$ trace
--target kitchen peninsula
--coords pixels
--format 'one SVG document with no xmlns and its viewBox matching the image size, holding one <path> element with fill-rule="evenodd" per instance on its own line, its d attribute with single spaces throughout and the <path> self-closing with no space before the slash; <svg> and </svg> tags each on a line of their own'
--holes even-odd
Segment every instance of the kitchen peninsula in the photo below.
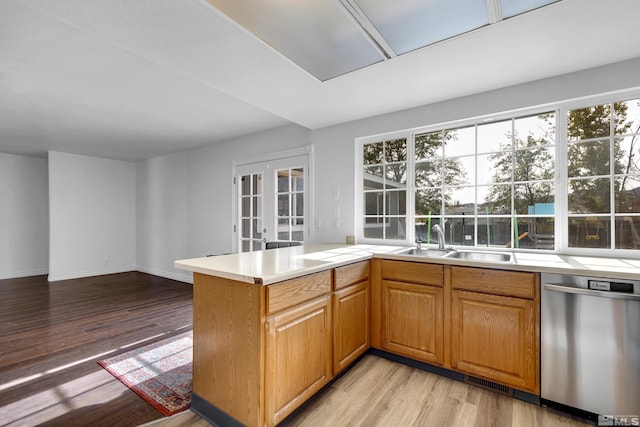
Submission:
<svg viewBox="0 0 640 427">
<path fill-rule="evenodd" d="M 219 425 L 273 426 L 280 422 L 366 352 L 370 347 L 508 387 L 530 396 L 539 396 L 540 271 L 603 274 L 623 278 L 636 274 L 639 261 L 581 259 L 550 254 L 517 254 L 512 263 L 495 263 L 405 255 L 407 247 L 363 245 L 305 245 L 289 248 L 176 261 L 175 267 L 194 272 L 194 374 L 192 410 Z M 480 336 L 489 341 L 506 342 L 512 347 L 484 345 L 478 350 Z"/>
<path fill-rule="evenodd" d="M 194 372 L 192 409 L 204 417 L 221 425 L 273 426 L 328 383 L 337 373 L 347 367 L 369 348 L 369 266 L 372 253 L 392 253 L 406 248 L 386 246 L 356 245 L 305 245 L 297 247 L 177 261 L 175 267 L 194 271 Z"/>
</svg>

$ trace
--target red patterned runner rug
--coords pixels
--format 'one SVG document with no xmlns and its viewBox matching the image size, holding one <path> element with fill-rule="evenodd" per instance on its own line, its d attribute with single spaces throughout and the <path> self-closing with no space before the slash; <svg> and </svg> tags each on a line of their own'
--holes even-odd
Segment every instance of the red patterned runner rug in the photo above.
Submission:
<svg viewBox="0 0 640 427">
<path fill-rule="evenodd" d="M 138 348 L 119 355 L 98 361 L 100 365 L 115 377 L 165 415 L 169 416 L 189 408 L 191 403 L 192 381 L 192 330 L 185 333 Z"/>
</svg>

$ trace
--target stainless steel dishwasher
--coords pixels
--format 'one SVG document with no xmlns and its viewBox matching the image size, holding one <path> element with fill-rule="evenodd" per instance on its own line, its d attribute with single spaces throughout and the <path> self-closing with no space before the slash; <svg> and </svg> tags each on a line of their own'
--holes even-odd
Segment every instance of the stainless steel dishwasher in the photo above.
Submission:
<svg viewBox="0 0 640 427">
<path fill-rule="evenodd" d="M 598 415 L 630 421 L 635 425 L 640 421 L 640 280 L 623 280 L 542 273 L 541 279 L 541 398 L 544 403 L 557 403 Z"/>
</svg>

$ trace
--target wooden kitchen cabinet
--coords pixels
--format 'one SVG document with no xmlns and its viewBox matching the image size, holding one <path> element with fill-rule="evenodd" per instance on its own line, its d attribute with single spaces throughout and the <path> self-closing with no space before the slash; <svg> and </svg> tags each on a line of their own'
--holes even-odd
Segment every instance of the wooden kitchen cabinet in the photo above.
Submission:
<svg viewBox="0 0 640 427">
<path fill-rule="evenodd" d="M 332 378 L 332 269 L 265 286 L 194 273 L 194 354 L 193 403 L 200 406 L 203 401 L 215 407 L 215 412 L 207 406 L 203 409 L 211 415 L 223 413 L 244 425 L 253 427 L 274 426 L 304 401 L 316 392 Z"/>
<path fill-rule="evenodd" d="M 382 280 L 382 327 L 381 336 L 383 349 L 429 363 L 442 364 L 444 355 L 443 350 L 443 289 L 437 287 Z"/>
<path fill-rule="evenodd" d="M 418 360 L 439 365 L 444 364 L 444 310 L 443 265 L 384 260 L 382 261 L 380 291 L 380 344 L 382 349 Z"/>
<path fill-rule="evenodd" d="M 275 425 L 326 384 L 332 377 L 332 339 L 330 295 L 326 295 L 303 304 L 282 311 L 267 318 L 266 361 L 265 367 L 266 401 L 266 415 L 267 425 Z"/>
<path fill-rule="evenodd" d="M 451 364 L 453 369 L 532 393 L 539 394 L 539 287 L 537 276 L 533 273 L 513 272 L 465 267 L 451 267 Z"/>
<path fill-rule="evenodd" d="M 334 375 L 346 368 L 370 347 L 370 282 L 369 278 L 370 262 L 366 261 L 336 268 L 334 273 L 333 314 L 334 327 L 333 338 L 333 369 Z"/>
<path fill-rule="evenodd" d="M 229 416 L 245 426 L 270 427 L 279 423 L 364 353 L 370 347 L 370 261 L 367 260 L 267 285 L 249 283 L 194 273 L 194 366 L 193 403 L 208 415 L 225 424 L 225 416 Z"/>
</svg>

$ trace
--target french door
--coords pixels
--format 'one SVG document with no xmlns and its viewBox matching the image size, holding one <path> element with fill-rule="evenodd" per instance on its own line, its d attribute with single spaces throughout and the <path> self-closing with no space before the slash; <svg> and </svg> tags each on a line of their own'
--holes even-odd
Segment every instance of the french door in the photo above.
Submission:
<svg viewBox="0 0 640 427">
<path fill-rule="evenodd" d="M 267 161 L 236 165 L 234 179 L 236 199 L 235 250 L 240 253 L 264 249 L 266 241 L 298 241 L 303 242 L 308 231 L 309 181 L 309 155 L 302 155 Z"/>
</svg>

